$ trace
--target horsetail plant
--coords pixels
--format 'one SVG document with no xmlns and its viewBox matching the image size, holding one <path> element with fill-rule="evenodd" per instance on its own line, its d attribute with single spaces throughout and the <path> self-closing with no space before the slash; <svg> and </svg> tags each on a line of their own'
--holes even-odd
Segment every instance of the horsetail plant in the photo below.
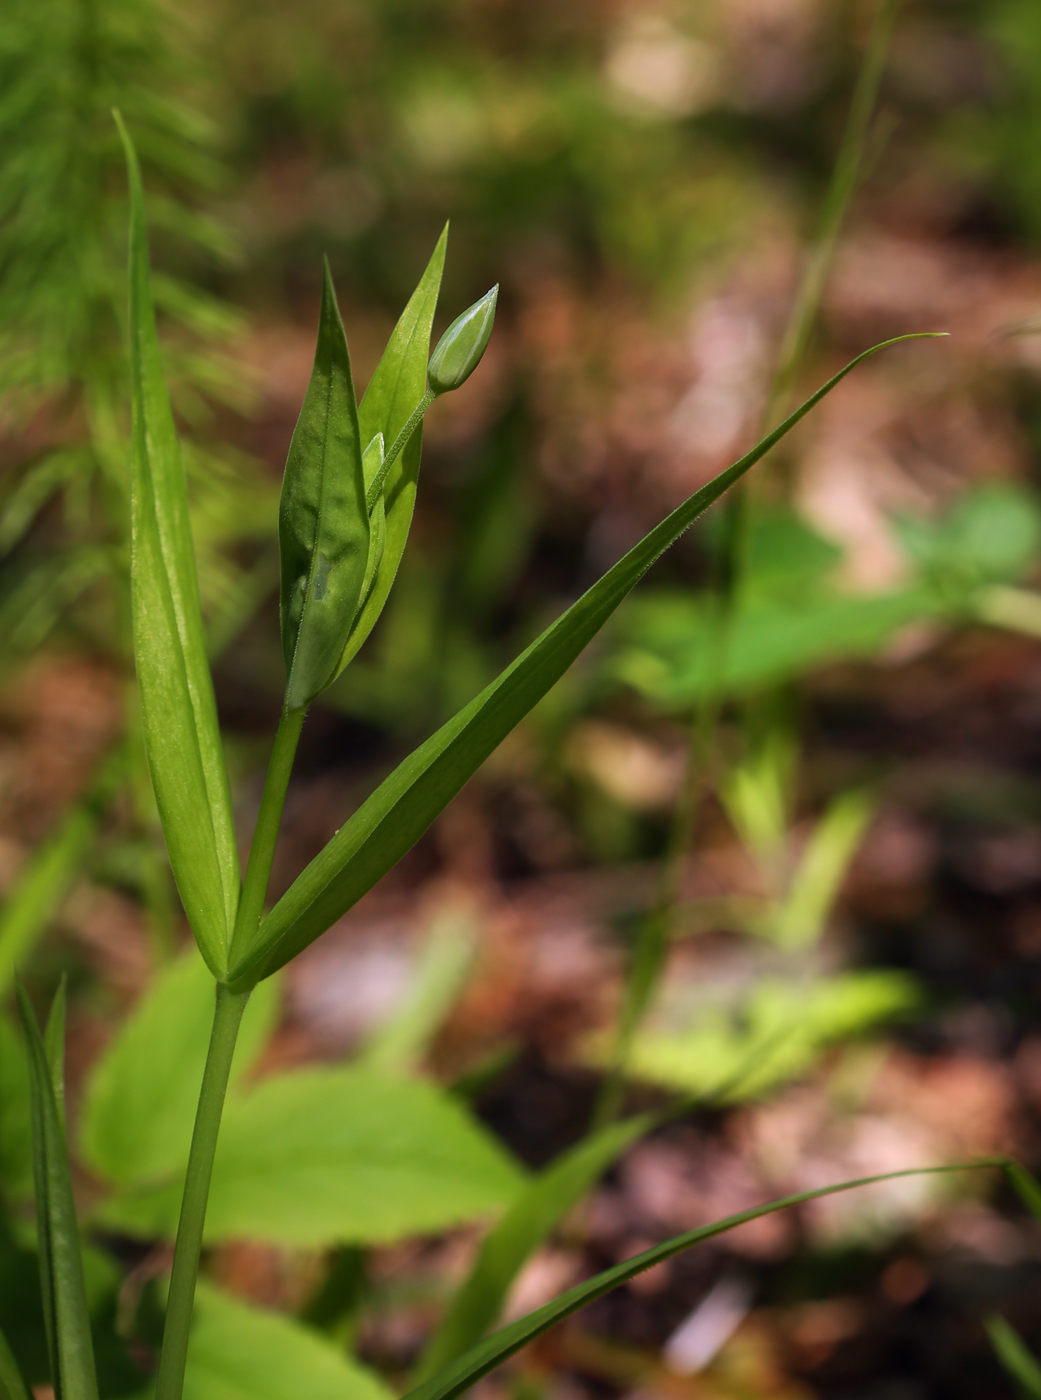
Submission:
<svg viewBox="0 0 1041 1400">
<path fill-rule="evenodd" d="M 308 707 L 353 658 L 379 618 L 403 554 L 416 498 L 423 414 L 437 396 L 461 385 L 481 360 L 493 326 L 497 288 L 455 321 L 430 357 L 429 344 L 446 250 L 446 228 L 359 404 L 355 397 L 347 340 L 326 266 L 315 364 L 289 452 L 280 507 L 281 629 L 288 681 L 242 891 L 229 788 L 203 634 L 184 471 L 160 358 L 150 287 L 143 190 L 133 143 L 117 115 L 130 183 L 129 269 L 132 414 L 131 484 L 133 637 L 148 762 L 174 877 L 196 942 L 214 981 L 215 1005 L 177 1229 L 155 1394 L 158 1400 L 181 1400 L 209 1187 L 239 1025 L 252 990 L 322 934 L 408 850 L 500 742 L 550 689 L 663 551 L 877 346 L 854 359 L 738 461 L 683 502 L 534 641 L 502 674 L 401 763 L 334 836 L 268 913 L 264 913 L 268 881 L 294 755 Z M 579 1285 L 540 1309 L 484 1338 L 528 1235 L 543 1236 L 560 1210 L 556 1197 L 572 1198 L 622 1146 L 654 1122 L 653 1116 L 614 1125 L 575 1154 L 488 1238 L 486 1297 L 464 1297 L 424 1360 L 411 1400 L 450 1400 L 557 1321 L 655 1263 L 746 1221 L 814 1197 L 864 1184 L 849 1182 L 769 1203 L 670 1240 Z M 63 998 L 61 992 L 42 1036 L 24 993 L 19 1000 L 29 1049 L 40 1274 L 53 1384 L 57 1400 L 95 1400 L 98 1393 L 65 1142 L 61 1061 Z M 22 1400 L 24 1384 L 0 1336 L 0 1389 L 9 1400 Z"/>
</svg>

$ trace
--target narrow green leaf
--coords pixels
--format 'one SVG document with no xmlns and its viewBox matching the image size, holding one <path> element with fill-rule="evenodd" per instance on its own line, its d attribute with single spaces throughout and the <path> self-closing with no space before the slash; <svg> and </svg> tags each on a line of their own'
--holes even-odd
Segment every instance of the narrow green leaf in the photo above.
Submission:
<svg viewBox="0 0 1041 1400">
<path fill-rule="evenodd" d="M 66 1008 L 66 978 L 63 974 L 49 1013 L 43 1038 L 56 1109 L 63 1132 L 65 1128 L 65 1090 L 64 1057 Z"/>
<path fill-rule="evenodd" d="M 128 1187 L 176 1178 L 186 1166 L 214 1011 L 214 981 L 207 968 L 194 949 L 164 968 L 93 1066 L 86 1087 L 80 1115 L 80 1152 L 85 1163 L 100 1177 L 115 1185 Z M 261 987 L 250 999 L 242 1018 L 231 1075 L 232 1086 L 246 1074 L 269 1038 L 278 1017 L 280 990 L 276 979 L 269 992 Z"/>
<path fill-rule="evenodd" d="M 375 1374 L 350 1359 L 311 1330 L 280 1314 L 250 1306 L 199 1280 L 184 1381 L 183 1400 L 302 1400 L 390 1400 L 390 1393 Z"/>
<path fill-rule="evenodd" d="M 422 277 L 399 320 L 359 406 L 361 441 L 368 445 L 378 432 L 383 434 L 385 447 L 393 443 L 425 392 L 430 339 L 445 258 L 448 230 L 446 224 Z M 336 671 L 341 672 L 364 643 L 383 609 L 400 565 L 413 515 L 421 456 L 422 428 L 416 430 L 391 469 L 383 486 L 386 534 L 381 566 L 370 594 L 358 614 Z"/>
<path fill-rule="evenodd" d="M 56 1400 L 99 1400 L 78 1230 L 69 1172 L 64 1135 L 54 1094 L 47 1051 L 30 1003 L 20 985 L 17 989 L 28 1054 L 31 1094 L 34 1178 L 36 1193 L 38 1247 L 42 1293 Z"/>
<path fill-rule="evenodd" d="M 304 707 L 332 681 L 360 601 L 369 553 L 369 527 L 357 407 L 348 348 L 327 260 L 324 266 L 322 304 L 314 366 L 288 454 L 279 509 L 282 643 L 287 673 L 286 708 L 291 710 Z"/>
<path fill-rule="evenodd" d="M 32 1396 L 4 1334 L 0 1330 L 0 1397 L 4 1400 L 32 1400 Z"/>
<path fill-rule="evenodd" d="M 163 375 L 150 291 L 146 221 L 139 167 L 131 140 L 117 115 L 127 161 L 131 208 L 129 257 L 132 414 L 131 483 L 131 587 L 134 649 L 149 767 L 173 873 L 196 940 L 215 976 L 223 976 L 239 897 L 240 879 L 230 797 L 200 609 L 197 575 L 189 522 L 185 479 L 170 402 Z"/>
<path fill-rule="evenodd" d="M 994 1314 L 985 1320 L 985 1326 L 994 1349 L 1002 1365 L 1031 1400 L 1041 1400 L 1041 1366 L 1012 1326 L 1002 1316 Z"/>
<path fill-rule="evenodd" d="M 594 1276 L 471 1348 L 462 1358 L 427 1381 L 409 1391 L 404 1400 L 453 1400 L 539 1335 L 563 1319 L 642 1272 L 691 1247 L 748 1222 L 809 1201 L 859 1187 L 910 1176 L 941 1173 L 1005 1165 L 1001 1159 L 969 1164 L 904 1170 L 854 1180 L 785 1197 L 745 1211 L 675 1237 Z"/>
<path fill-rule="evenodd" d="M 860 354 L 747 454 L 679 506 L 591 588 L 491 684 L 396 769 L 301 874 L 263 922 L 253 942 L 229 971 L 229 982 L 247 987 L 277 969 L 317 938 L 400 859 L 494 749 L 560 677 L 648 569 L 684 531 L 858 364 L 893 340 Z"/>
<path fill-rule="evenodd" d="M 387 1242 L 417 1233 L 439 1230 L 495 1213 L 514 1200 L 524 1179 L 512 1161 L 454 1100 L 427 1083 L 353 1068 L 306 1069 L 265 1079 L 247 1094 L 229 1094 L 216 1154 L 206 1217 L 207 1241 L 247 1238 L 310 1248 L 342 1243 Z M 176 1224 L 181 1192 L 180 1179 L 161 1190 L 132 1192 L 106 1202 L 98 1214 L 99 1221 L 138 1237 L 170 1236 Z"/>
<path fill-rule="evenodd" d="M 454 1295 L 447 1314 L 419 1362 L 415 1378 L 418 1383 L 429 1379 L 476 1344 L 499 1316 L 509 1289 L 526 1261 L 617 1158 L 658 1121 L 658 1115 L 648 1114 L 610 1125 L 572 1148 L 531 1180 L 507 1213 L 486 1237 L 470 1274 Z"/>
<path fill-rule="evenodd" d="M 19 1201 L 32 1194 L 32 1149 L 30 1091 L 27 1062 L 22 1041 L 14 1026 L 5 1014 L 0 1014 L 0 1186 L 7 1201 Z"/>
</svg>

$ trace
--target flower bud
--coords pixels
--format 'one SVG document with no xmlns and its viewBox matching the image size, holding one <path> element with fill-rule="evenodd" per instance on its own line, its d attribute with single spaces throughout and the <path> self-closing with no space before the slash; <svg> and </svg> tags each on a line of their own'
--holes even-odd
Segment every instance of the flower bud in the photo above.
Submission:
<svg viewBox="0 0 1041 1400">
<path fill-rule="evenodd" d="M 493 325 L 499 284 L 452 322 L 436 346 L 428 364 L 428 381 L 430 390 L 435 396 L 459 388 L 479 364 L 488 343 Z"/>
</svg>

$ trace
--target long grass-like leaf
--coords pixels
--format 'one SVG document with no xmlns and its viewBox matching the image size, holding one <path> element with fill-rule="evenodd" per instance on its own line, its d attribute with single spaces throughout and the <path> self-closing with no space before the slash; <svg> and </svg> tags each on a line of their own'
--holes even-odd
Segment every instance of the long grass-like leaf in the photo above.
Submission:
<svg viewBox="0 0 1041 1400">
<path fill-rule="evenodd" d="M 704 1241 L 763 1216 L 822 1197 L 884 1181 L 906 1177 L 1004 1165 L 1004 1160 L 997 1159 L 970 1164 L 912 1169 L 857 1179 L 775 1200 L 680 1235 L 600 1273 L 497 1332 L 468 1351 L 463 1357 L 408 1393 L 404 1400 L 452 1400 L 556 1323 L 640 1273 Z"/>
<path fill-rule="evenodd" d="M 163 375 L 150 290 L 146 219 L 139 167 L 131 140 L 117 115 L 127 161 L 131 207 L 129 253 L 130 332 L 132 407 L 131 496 L 132 528 L 131 574 L 134 650 L 141 699 L 145 742 L 154 790 L 175 880 L 199 947 L 215 975 L 223 976 L 239 898 L 240 880 L 229 789 L 202 624 L 196 566 L 189 525 L 186 484 L 168 392 Z"/>
<path fill-rule="evenodd" d="M 509 1290 L 521 1267 L 610 1165 L 638 1138 L 660 1121 L 660 1114 L 649 1113 L 609 1126 L 582 1141 L 534 1178 L 484 1241 L 478 1259 L 462 1287 L 454 1295 L 445 1318 L 423 1354 L 416 1373 L 417 1382 L 426 1381 L 475 1345 L 497 1319 Z"/>
<path fill-rule="evenodd" d="M 227 974 L 232 985 L 249 986 L 274 971 L 307 946 L 348 909 L 402 857 L 493 750 L 561 676 L 648 569 L 695 520 L 862 361 L 884 347 L 912 337 L 896 337 L 857 356 L 748 453 L 678 507 L 596 583 L 491 684 L 400 765 L 331 840 L 282 897 Z"/>
<path fill-rule="evenodd" d="M 30 1003 L 19 984 L 17 992 L 26 1039 L 31 1091 L 33 1158 L 41 1287 L 55 1400 L 99 1400 L 78 1230 L 68 1165 L 64 1130 L 54 1090 L 55 1056 L 49 1056 Z M 59 1006 L 51 1023 L 56 1026 L 64 1017 Z M 54 1031 L 49 1038 L 53 1047 L 57 1037 Z"/>
</svg>

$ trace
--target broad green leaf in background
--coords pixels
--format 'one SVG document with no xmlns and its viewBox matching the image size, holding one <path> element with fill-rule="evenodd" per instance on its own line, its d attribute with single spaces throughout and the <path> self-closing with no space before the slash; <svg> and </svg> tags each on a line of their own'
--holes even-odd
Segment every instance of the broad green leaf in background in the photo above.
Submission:
<svg viewBox="0 0 1041 1400">
<path fill-rule="evenodd" d="M 693 1093 L 710 1093 L 721 1077 L 728 1079 L 754 1060 L 756 1066 L 741 1078 L 738 1098 L 754 1097 L 806 1070 L 826 1047 L 866 1032 L 913 1009 L 920 995 L 916 985 L 908 975 L 892 970 L 859 970 L 817 980 L 760 979 L 747 995 L 728 1006 L 721 994 L 708 991 L 689 1007 L 685 1024 L 648 1026 L 635 1036 L 629 1063 L 631 1077 Z"/>
<path fill-rule="evenodd" d="M 286 709 L 305 707 L 333 678 L 361 598 L 369 551 L 369 528 L 358 414 L 347 341 L 326 259 L 318 338 L 313 369 L 287 457 L 279 511 L 279 541 L 281 561 L 281 632 L 287 676 Z"/>
<path fill-rule="evenodd" d="M 0 1190 L 8 1201 L 23 1199 L 32 1193 L 32 1147 L 30 1115 L 30 1095 L 28 1066 L 22 1043 L 14 1027 L 5 1015 L 0 1014 Z"/>
<path fill-rule="evenodd" d="M 1017 1332 L 1005 1319 L 998 1315 L 993 1315 L 984 1321 L 987 1332 L 996 1353 L 1005 1370 L 1013 1377 L 1025 1394 L 1033 1400 L 1041 1400 L 1041 1365 L 1027 1347 Z"/>
<path fill-rule="evenodd" d="M 404 1400 L 453 1400 L 531 1341 L 568 1316 L 642 1272 L 698 1244 L 748 1222 L 805 1202 L 874 1183 L 906 1177 L 1005 1165 L 1003 1161 L 993 1160 L 972 1164 L 906 1170 L 853 1180 L 776 1200 L 675 1237 L 592 1277 L 474 1346 L 456 1362 L 408 1392 Z"/>
<path fill-rule="evenodd" d="M 484 1240 L 477 1259 L 465 1282 L 454 1294 L 446 1316 L 424 1352 L 415 1375 L 416 1383 L 427 1380 L 475 1345 L 498 1318 L 510 1288 L 524 1264 L 607 1169 L 632 1143 L 654 1125 L 657 1115 L 648 1114 L 610 1125 L 576 1145 L 530 1180 L 512 1206 Z"/>
<path fill-rule="evenodd" d="M 6 1400 L 32 1400 L 31 1392 L 27 1386 L 5 1336 L 0 1331 L 0 1392 Z"/>
<path fill-rule="evenodd" d="M 317 1247 L 338 1243 L 385 1242 L 493 1214 L 513 1201 L 524 1180 L 518 1168 L 456 1101 L 428 1084 L 354 1068 L 304 1069 L 264 1080 L 247 1094 L 229 1095 L 217 1149 L 206 1219 L 206 1239 L 250 1238 L 278 1244 Z M 137 1236 L 171 1235 L 176 1225 L 181 1186 L 179 1181 L 165 1189 L 116 1197 L 99 1209 L 98 1220 Z"/>
<path fill-rule="evenodd" d="M 31 1006 L 20 985 L 18 996 L 25 1036 L 31 1088 L 33 1163 L 41 1289 L 56 1400 L 99 1400 L 80 1243 L 66 1151 L 65 1136 L 54 1091 L 53 1070 Z"/>
<path fill-rule="evenodd" d="M 876 346 L 851 362 L 745 456 L 680 505 L 590 589 L 491 684 L 398 767 L 340 830 L 280 899 L 228 973 L 231 984 L 245 988 L 276 970 L 320 935 L 399 860 L 493 750 L 561 676 L 648 569 L 686 529 L 862 360 L 884 347 Z"/>
<path fill-rule="evenodd" d="M 375 1374 L 353 1361 L 314 1332 L 280 1314 L 258 1309 L 233 1299 L 204 1281 L 198 1282 L 184 1385 L 184 1400 L 304 1400 L 390 1400 L 390 1393 Z"/>
<path fill-rule="evenodd" d="M 366 447 L 381 432 L 388 449 L 424 395 L 431 333 L 446 253 L 448 228 L 446 224 L 422 277 L 397 324 L 358 408 L 362 447 Z M 421 455 L 422 425 L 414 433 L 389 472 L 382 491 L 385 505 L 385 540 L 380 567 L 373 587 L 357 617 L 337 669 L 341 673 L 368 637 L 385 604 L 400 565 L 413 515 Z"/>
<path fill-rule="evenodd" d="M 214 981 L 204 962 L 193 949 L 163 969 L 94 1066 L 87 1083 L 80 1118 L 80 1149 L 85 1164 L 113 1185 L 130 1186 L 180 1174 L 186 1165 L 214 1009 Z M 275 981 L 269 994 L 265 986 L 252 996 L 243 1015 L 232 1072 L 232 1085 L 246 1073 L 270 1036 L 278 1016 L 280 989 Z"/>
<path fill-rule="evenodd" d="M 131 491 L 131 590 L 135 657 L 149 767 L 173 873 L 194 935 L 214 975 L 223 976 L 239 898 L 240 879 L 229 788 L 202 623 L 196 567 L 189 525 L 186 485 L 169 397 L 163 375 L 149 285 L 147 231 L 140 173 L 133 145 L 120 120 L 130 187 L 130 351 L 132 404 Z"/>
</svg>

